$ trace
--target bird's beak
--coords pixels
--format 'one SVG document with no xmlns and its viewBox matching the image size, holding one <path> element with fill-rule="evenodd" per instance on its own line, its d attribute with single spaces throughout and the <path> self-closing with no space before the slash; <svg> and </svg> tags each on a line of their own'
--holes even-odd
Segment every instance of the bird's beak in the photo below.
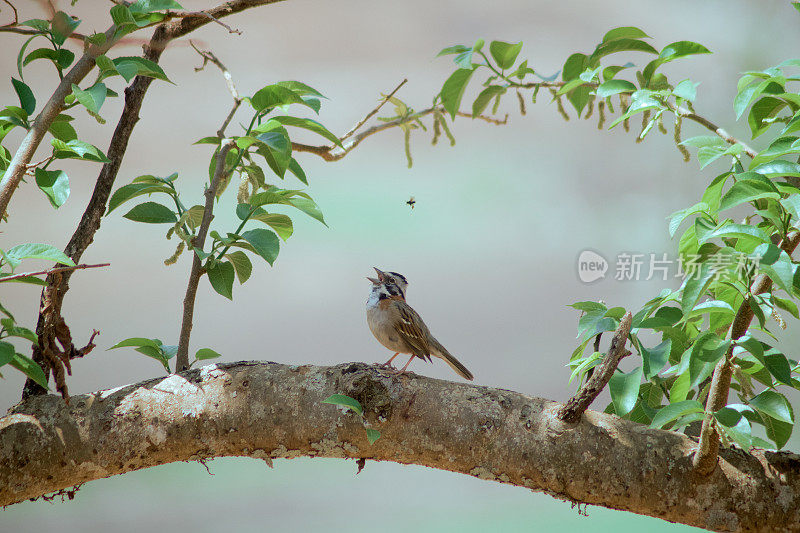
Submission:
<svg viewBox="0 0 800 533">
<path fill-rule="evenodd" d="M 367 279 L 373 283 L 373 284 L 377 285 L 381 283 L 378 279 L 370 277 L 366 277 L 366 279 Z"/>
<path fill-rule="evenodd" d="M 385 280 L 385 273 L 377 268 L 378 267 L 373 267 L 376 272 L 378 276 L 379 281 L 382 282 Z"/>
</svg>

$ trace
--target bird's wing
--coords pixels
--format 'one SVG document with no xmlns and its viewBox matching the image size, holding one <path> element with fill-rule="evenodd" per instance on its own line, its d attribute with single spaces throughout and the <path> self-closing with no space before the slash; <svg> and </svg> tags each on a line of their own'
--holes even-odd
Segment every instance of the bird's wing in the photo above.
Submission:
<svg viewBox="0 0 800 533">
<path fill-rule="evenodd" d="M 418 313 L 406 303 L 396 299 L 393 304 L 399 315 L 399 320 L 395 321 L 395 328 L 397 332 L 412 350 L 414 354 L 424 359 L 430 360 L 430 347 L 428 342 L 429 332 L 427 327 Z"/>
</svg>

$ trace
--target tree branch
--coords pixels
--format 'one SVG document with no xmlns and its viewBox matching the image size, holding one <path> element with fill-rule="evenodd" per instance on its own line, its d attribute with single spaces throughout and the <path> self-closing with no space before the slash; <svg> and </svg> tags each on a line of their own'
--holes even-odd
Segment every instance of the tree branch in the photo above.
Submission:
<svg viewBox="0 0 800 533">
<path fill-rule="evenodd" d="M 734 344 L 732 343 L 725 355 L 715 367 L 705 407 L 705 417 L 703 421 L 698 449 L 693 459 L 693 463 L 696 470 L 700 475 L 708 475 L 713 472 L 717 464 L 717 457 L 719 446 L 719 437 L 714 421 L 714 413 L 727 405 L 730 386 L 734 370 L 734 364 L 732 355 Z M 754 312 L 746 299 L 740 306 L 730 326 L 730 340 L 735 341 L 745 335 L 754 316 Z M 768 292 L 772 287 L 772 280 L 764 274 L 759 274 L 750 288 L 750 295 L 756 295 Z M 790 257 L 800 242 L 800 232 L 793 232 L 780 246 Z"/>
<path fill-rule="evenodd" d="M 311 153 L 320 157 L 327 162 L 332 162 L 337 161 L 343 158 L 364 140 L 368 137 L 376 133 L 392 128 L 433 113 L 435 108 L 431 107 L 406 117 L 400 118 L 387 122 L 375 125 L 354 136 L 350 142 L 344 144 L 344 150 L 331 145 L 325 146 L 316 146 L 292 142 L 292 147 L 293 151 Z M 492 124 L 501 125 L 505 124 L 507 120 L 507 115 L 505 120 L 501 120 L 484 115 L 480 115 L 474 118 L 479 119 Z M 458 112 L 457 116 L 472 118 L 472 114 Z M 444 109 L 440 107 L 439 111 L 444 113 Z M 348 137 L 343 137 L 339 139 L 343 141 Z M 351 130 L 347 135 L 353 135 Z"/>
<path fill-rule="evenodd" d="M 195 300 L 200 278 L 204 272 L 202 265 L 202 261 L 197 253 L 192 249 L 193 260 L 184 301 L 183 315 L 176 358 L 176 371 L 180 372 L 189 368 L 188 350 L 192 326 Z M 213 209 L 217 191 L 226 174 L 225 169 L 226 157 L 234 145 L 233 139 L 224 139 L 221 144 L 219 150 L 215 156 L 216 164 L 213 179 L 209 186 L 205 191 L 205 204 L 202 218 L 197 234 L 192 241 L 192 247 L 202 250 L 204 245 L 208 230 L 213 217 Z"/>
<path fill-rule="evenodd" d="M 171 462 L 226 456 L 249 456 L 267 461 L 304 456 L 377 460 L 422 465 L 545 492 L 562 499 L 629 511 L 720 531 L 788 531 L 800 529 L 800 457 L 794 454 L 757 451 L 753 456 L 736 449 L 723 450 L 719 475 L 697 479 L 690 460 L 696 444 L 684 434 L 652 429 L 614 416 L 587 410 L 576 425 L 566 425 L 556 417 L 561 404 L 508 391 L 411 375 L 398 377 L 359 362 L 332 367 L 292 366 L 261 361 L 212 365 L 119 388 L 73 397 L 71 407 L 53 395 L 31 397 L 0 420 L 0 505 L 8 505 L 88 481 Z M 358 399 L 371 426 L 381 430 L 381 439 L 369 445 L 361 418 L 321 401 L 336 392 Z"/>
<path fill-rule="evenodd" d="M 92 242 L 98 229 L 135 125 L 138 121 L 142 103 L 153 78 L 137 76 L 125 92 L 125 105 L 112 137 L 107 154 L 110 163 L 104 164 L 96 182 L 90 201 L 77 227 L 65 249 L 65 253 L 76 263 L 80 262 L 81 256 Z M 181 37 L 217 19 L 257 6 L 275 3 L 283 0 L 233 0 L 208 10 L 213 18 L 196 14 L 160 24 L 155 29 L 150 41 L 144 48 L 144 57 L 157 63 L 167 45 L 173 40 Z M 59 315 L 65 294 L 69 289 L 70 272 L 64 272 L 60 280 L 47 278 L 48 286 L 43 292 L 40 302 L 40 310 L 52 305 Z M 46 393 L 45 389 L 29 378 L 23 389 L 22 397 Z M 50 367 L 40 347 L 34 347 L 33 358 L 45 371 L 45 376 L 49 375 Z M 46 331 L 45 314 L 40 311 L 36 331 L 41 340 Z"/>
<path fill-rule="evenodd" d="M 113 25 L 105 32 L 106 38 L 102 45 L 91 45 L 83 55 L 63 78 L 32 124 L 31 128 L 22 140 L 0 182 L 0 219 L 5 217 L 9 203 L 23 177 L 28 165 L 54 119 L 65 107 L 64 99 L 72 92 L 72 85 L 80 83 L 83 78 L 95 67 L 95 59 L 106 52 L 115 44 L 114 35 L 117 26 Z"/>
<path fill-rule="evenodd" d="M 630 353 L 626 350 L 625 346 L 632 327 L 632 314 L 628 311 L 622 318 L 618 327 L 613 337 L 607 354 L 599 371 L 594 372 L 592 376 L 583 386 L 558 412 L 558 419 L 568 423 L 574 423 L 578 421 L 583 413 L 606 386 L 616 370 L 621 359 Z"/>
<path fill-rule="evenodd" d="M 81 264 L 73 266 L 68 266 L 58 267 L 36 272 L 28 272 L 2 277 L 0 277 L 0 282 L 5 282 L 33 276 L 44 275 L 48 275 L 73 271 L 76 270 L 110 266 L 110 263 L 105 263 L 101 264 L 92 264 L 94 265 Z"/>
</svg>

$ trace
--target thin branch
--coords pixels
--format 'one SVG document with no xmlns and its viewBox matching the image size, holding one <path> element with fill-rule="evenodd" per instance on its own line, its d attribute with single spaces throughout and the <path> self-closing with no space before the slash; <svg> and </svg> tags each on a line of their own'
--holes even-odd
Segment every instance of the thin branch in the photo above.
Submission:
<svg viewBox="0 0 800 533">
<path fill-rule="evenodd" d="M 696 471 L 702 475 L 709 475 L 716 468 L 719 445 L 719 436 L 714 421 L 714 413 L 727 405 L 730 386 L 734 370 L 733 353 L 733 342 L 725 355 L 715 367 L 705 407 L 705 417 L 703 421 L 698 449 L 693 458 L 693 464 Z M 754 281 L 746 298 L 739 307 L 730 327 L 730 340 L 735 341 L 745 335 L 754 316 L 749 299 L 756 295 L 768 292 L 772 287 L 772 280 L 764 274 L 760 274 Z M 800 243 L 800 232 L 793 232 L 779 247 L 790 256 Z"/>
<path fill-rule="evenodd" d="M 584 412 L 605 387 L 614 374 L 621 359 L 630 353 L 625 348 L 626 343 L 632 327 L 632 314 L 628 311 L 622 318 L 610 344 L 609 351 L 605 357 L 602 365 L 571 399 L 559 409 L 557 417 L 561 420 L 568 423 L 578 422 Z"/>
<path fill-rule="evenodd" d="M 197 48 L 191 40 L 189 42 L 191 46 L 203 59 L 203 65 L 194 68 L 196 72 L 204 69 L 205 65 L 209 62 L 213 63 L 221 70 L 229 91 L 234 100 L 234 104 L 230 112 L 217 132 L 218 138 L 223 138 L 227 127 L 241 104 L 243 100 L 240 96 L 233 81 L 232 75 L 224 64 L 219 60 L 215 54 L 209 50 L 203 51 Z"/>
<path fill-rule="evenodd" d="M 292 142 L 292 147 L 293 151 L 311 153 L 320 157 L 327 162 L 332 162 L 337 161 L 343 158 L 364 140 L 368 137 L 377 133 L 406 123 L 433 113 L 436 108 L 432 107 L 406 117 L 400 118 L 380 124 L 375 125 L 367 129 L 356 135 L 349 143 L 345 144 L 344 150 L 331 145 L 323 146 L 316 146 Z M 495 125 L 502 125 L 507 123 L 507 116 L 502 120 L 483 115 L 473 117 Z M 471 114 L 458 111 L 457 116 L 469 118 L 473 118 Z M 440 112 L 444 112 L 442 108 L 438 108 Z"/>
<path fill-rule="evenodd" d="M 11 24 L 15 25 L 18 24 L 18 14 L 17 10 L 13 4 L 8 0 L 3 0 L 3 2 L 7 4 L 12 10 L 14 14 L 14 20 Z"/>
<path fill-rule="evenodd" d="M 92 265 L 82 264 L 71 266 L 58 267 L 36 272 L 31 272 L 23 273 L 2 277 L 0 277 L 0 282 L 5 282 L 28 277 L 43 275 L 48 275 L 82 269 L 96 268 L 110 266 L 110 263 L 105 263 L 101 264 L 94 264 Z"/>
<path fill-rule="evenodd" d="M 178 18 L 197 15 L 208 17 L 210 20 L 228 30 L 229 33 L 242 35 L 242 31 L 238 29 L 234 29 L 229 26 L 221 21 L 212 14 L 207 10 L 206 11 L 202 11 L 183 13 L 171 13 L 172 16 Z"/>
<path fill-rule="evenodd" d="M 381 107 L 395 95 L 403 85 L 407 83 L 408 79 L 406 77 L 398 84 L 396 88 L 383 98 L 378 105 L 371 111 L 348 132 L 339 139 L 342 142 L 350 137 L 381 109 Z"/>
<path fill-rule="evenodd" d="M 217 191 L 226 174 L 225 167 L 226 156 L 234 145 L 233 139 L 226 139 L 221 142 L 220 148 L 215 157 L 216 163 L 213 179 L 204 193 L 205 197 L 205 204 L 201 223 L 197 234 L 192 241 L 193 260 L 184 301 L 183 314 L 176 360 L 176 373 L 189 368 L 188 351 L 193 319 L 194 308 L 199 281 L 204 272 L 201 259 L 194 249 L 202 250 L 204 245 L 208 230 L 213 217 L 213 209 Z"/>
<path fill-rule="evenodd" d="M 684 118 L 691 120 L 703 126 L 714 133 L 730 145 L 738 144 L 742 146 L 744 151 L 750 158 L 754 159 L 759 153 L 742 141 L 730 135 L 727 131 L 705 118 L 685 108 L 681 107 L 680 108 L 669 102 L 665 102 L 667 106 L 672 112 L 677 114 Z"/>
</svg>

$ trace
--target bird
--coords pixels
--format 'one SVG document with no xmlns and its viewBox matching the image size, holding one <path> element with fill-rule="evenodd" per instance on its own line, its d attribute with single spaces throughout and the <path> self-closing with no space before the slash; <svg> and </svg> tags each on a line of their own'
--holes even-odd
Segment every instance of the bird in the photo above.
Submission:
<svg viewBox="0 0 800 533">
<path fill-rule="evenodd" d="M 450 354 L 440 342 L 433 336 L 420 316 L 406 301 L 405 295 L 408 284 L 406 277 L 396 272 L 384 272 L 374 267 L 378 278 L 366 277 L 373 284 L 366 305 L 367 324 L 375 337 L 383 346 L 396 353 L 382 366 L 393 368 L 390 363 L 400 354 L 411 354 L 409 360 L 399 373 L 405 373 L 412 360 L 416 357 L 431 362 L 431 356 L 441 358 L 460 376 L 468 380 L 473 380 L 473 375 L 460 361 Z"/>
</svg>

